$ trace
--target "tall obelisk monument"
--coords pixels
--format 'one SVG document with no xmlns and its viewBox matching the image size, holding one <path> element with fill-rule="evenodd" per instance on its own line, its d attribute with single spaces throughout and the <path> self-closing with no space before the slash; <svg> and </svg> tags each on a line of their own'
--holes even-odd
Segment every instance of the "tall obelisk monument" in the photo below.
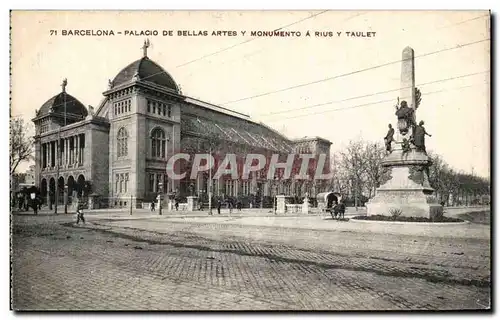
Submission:
<svg viewBox="0 0 500 320">
<path fill-rule="evenodd" d="M 433 196 L 434 190 L 429 184 L 428 171 L 431 162 L 425 151 L 417 150 L 412 143 L 413 128 L 412 124 L 416 124 L 416 100 L 414 50 L 407 46 L 402 52 L 401 73 L 401 84 L 399 100 L 399 106 L 397 106 L 396 115 L 398 123 L 394 137 L 395 141 L 392 144 L 392 151 L 382 160 L 382 165 L 390 171 L 390 179 L 378 188 L 375 196 L 367 204 L 367 215 L 391 215 L 391 212 L 401 212 L 402 216 L 437 217 L 443 214 L 442 208 Z M 408 146 L 403 149 L 403 142 Z M 402 108 L 405 101 L 407 106 Z"/>
<path fill-rule="evenodd" d="M 399 102 L 405 101 L 409 108 L 413 109 L 413 122 L 417 121 L 416 120 L 416 108 L 415 85 L 415 71 L 414 50 L 410 47 L 406 47 L 402 52 L 401 68 L 400 89 Z M 409 140 L 413 133 L 412 128 L 409 128 L 408 133 L 403 135 L 399 130 L 396 130 L 395 139 L 397 143 L 392 145 L 394 149 L 401 150 L 401 144 L 403 139 L 405 138 Z"/>
<path fill-rule="evenodd" d="M 407 101 L 409 107 L 415 110 L 416 105 L 415 96 L 415 70 L 414 55 L 414 51 L 411 47 L 407 47 L 403 50 L 402 55 L 401 78 L 400 98 L 401 102 L 403 100 Z"/>
</svg>

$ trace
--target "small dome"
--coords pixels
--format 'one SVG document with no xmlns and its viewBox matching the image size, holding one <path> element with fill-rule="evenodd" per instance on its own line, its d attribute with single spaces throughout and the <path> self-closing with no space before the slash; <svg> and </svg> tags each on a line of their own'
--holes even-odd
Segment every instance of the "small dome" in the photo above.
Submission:
<svg viewBox="0 0 500 320">
<path fill-rule="evenodd" d="M 140 80 L 142 80 L 156 84 L 173 90 L 177 93 L 179 91 L 177 85 L 171 76 L 159 65 L 150 59 L 146 55 L 144 57 L 130 64 L 126 67 L 120 71 L 113 81 L 113 85 L 116 86 L 133 80 L 134 76 L 138 74 Z"/>
<path fill-rule="evenodd" d="M 39 117 L 49 114 L 51 109 L 55 113 L 65 113 L 65 104 L 66 106 L 66 113 L 70 114 L 79 115 L 85 117 L 89 114 L 85 106 L 78 100 L 74 97 L 66 93 L 62 92 L 47 100 L 42 106 L 37 115 Z"/>
</svg>

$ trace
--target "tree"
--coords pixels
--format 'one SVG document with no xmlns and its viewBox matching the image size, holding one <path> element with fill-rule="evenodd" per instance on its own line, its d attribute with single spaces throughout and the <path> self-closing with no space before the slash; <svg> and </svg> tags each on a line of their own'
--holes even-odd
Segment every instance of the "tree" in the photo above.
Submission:
<svg viewBox="0 0 500 320">
<path fill-rule="evenodd" d="M 366 152 L 365 151 L 366 149 L 364 141 L 361 140 L 357 141 L 350 141 L 349 145 L 345 149 L 345 151 L 340 153 L 342 171 L 344 169 L 347 176 L 351 182 L 351 190 L 353 191 L 356 210 L 358 206 L 358 199 L 362 192 L 361 191 L 366 182 L 367 162 Z"/>
<path fill-rule="evenodd" d="M 28 161 L 34 158 L 33 154 L 34 150 L 33 148 L 34 144 L 33 138 L 28 135 L 29 127 L 22 118 L 11 118 L 10 121 L 10 174 L 12 175 L 16 170 L 18 166 L 21 162 Z"/>
<path fill-rule="evenodd" d="M 385 148 L 379 143 L 368 143 L 365 150 L 366 164 L 366 174 L 368 179 L 368 183 L 367 187 L 369 194 L 369 199 L 375 192 L 376 188 L 380 187 L 381 183 L 389 179 L 388 172 L 382 165 L 382 161 L 385 156 Z"/>
</svg>

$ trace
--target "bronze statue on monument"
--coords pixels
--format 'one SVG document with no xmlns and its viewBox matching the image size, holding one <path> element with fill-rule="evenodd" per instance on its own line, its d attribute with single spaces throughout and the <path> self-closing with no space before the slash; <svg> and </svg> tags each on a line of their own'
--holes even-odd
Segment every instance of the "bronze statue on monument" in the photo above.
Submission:
<svg viewBox="0 0 500 320">
<path fill-rule="evenodd" d="M 428 135 L 429 137 L 433 136 L 426 132 L 426 131 L 424 127 L 424 121 L 420 121 L 418 126 L 415 129 L 413 136 L 413 143 L 418 151 L 420 151 L 426 153 L 425 142 L 425 135 Z"/>
<path fill-rule="evenodd" d="M 396 113 L 395 113 L 398 119 L 398 127 L 399 131 L 402 135 L 406 135 L 409 131 L 410 128 L 414 128 L 415 127 L 414 118 L 414 109 L 409 107 L 408 107 L 407 103 L 405 100 L 401 101 L 400 106 L 396 105 Z M 398 99 L 398 103 L 399 105 L 399 97 Z"/>
<path fill-rule="evenodd" d="M 385 145 L 386 147 L 386 151 L 390 153 L 391 152 L 392 152 L 391 144 L 394 139 L 394 133 L 395 133 L 394 129 L 390 123 L 388 126 L 389 129 L 385 137 L 384 138 Z"/>
</svg>

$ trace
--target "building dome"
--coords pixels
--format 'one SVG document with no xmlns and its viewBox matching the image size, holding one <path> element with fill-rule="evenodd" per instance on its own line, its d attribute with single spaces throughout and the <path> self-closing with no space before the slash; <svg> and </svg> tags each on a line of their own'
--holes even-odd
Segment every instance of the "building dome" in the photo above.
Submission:
<svg viewBox="0 0 500 320">
<path fill-rule="evenodd" d="M 46 115 L 52 112 L 61 114 L 65 112 L 68 114 L 78 115 L 84 117 L 88 116 L 88 112 L 86 108 L 81 102 L 71 95 L 64 92 L 61 92 L 48 100 L 43 104 L 36 117 L 41 117 Z"/>
<path fill-rule="evenodd" d="M 134 76 L 138 75 L 139 80 L 153 83 L 157 85 L 162 86 L 175 91 L 175 93 L 179 91 L 177 85 L 171 76 L 159 65 L 150 59 L 146 55 L 140 59 L 130 64 L 126 67 L 120 71 L 113 81 L 113 86 L 118 86 L 124 83 L 134 80 Z"/>
</svg>

